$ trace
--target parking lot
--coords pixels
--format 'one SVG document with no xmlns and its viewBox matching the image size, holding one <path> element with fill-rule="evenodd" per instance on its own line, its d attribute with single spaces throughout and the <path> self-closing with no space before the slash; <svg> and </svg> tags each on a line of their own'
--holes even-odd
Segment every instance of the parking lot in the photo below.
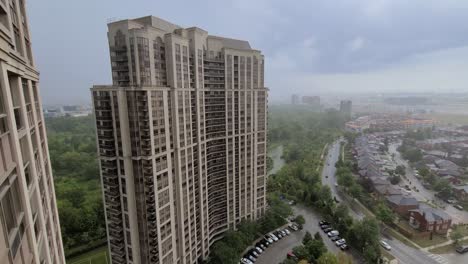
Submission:
<svg viewBox="0 0 468 264">
<path fill-rule="evenodd" d="M 257 259 L 256 264 L 276 264 L 282 262 L 286 257 L 287 253 L 291 251 L 296 246 L 300 245 L 304 236 L 307 231 L 313 235 L 317 232 L 319 232 L 323 239 L 323 241 L 329 251 L 335 254 L 341 251 L 327 236 L 320 228 L 318 224 L 320 217 L 314 212 L 309 208 L 299 205 L 293 207 L 294 211 L 294 215 L 303 215 L 306 221 L 304 225 L 302 230 L 291 232 L 291 234 L 276 242 L 271 245 L 266 249 L 264 253 L 260 255 Z M 346 251 L 349 253 L 351 251 Z"/>
</svg>

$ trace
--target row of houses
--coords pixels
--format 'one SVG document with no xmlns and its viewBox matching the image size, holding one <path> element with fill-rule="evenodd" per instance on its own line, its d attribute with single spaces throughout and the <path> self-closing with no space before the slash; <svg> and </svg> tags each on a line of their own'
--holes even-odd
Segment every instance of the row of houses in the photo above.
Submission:
<svg viewBox="0 0 468 264">
<path fill-rule="evenodd" d="M 415 229 L 424 232 L 432 232 L 442 234 L 446 234 L 452 223 L 451 217 L 443 211 L 429 206 L 420 202 L 412 196 L 410 191 L 402 189 L 395 185 L 392 185 L 388 179 L 390 170 L 395 169 L 396 165 L 388 154 L 381 150 L 380 145 L 384 140 L 379 135 L 373 134 L 368 134 L 356 138 L 354 152 L 357 162 L 360 177 L 371 183 L 373 191 L 378 199 L 384 200 L 394 212 L 398 214 L 408 221 L 409 225 Z"/>
<path fill-rule="evenodd" d="M 419 129 L 432 128 L 434 125 L 434 121 L 430 119 L 394 114 L 373 114 L 375 115 L 363 116 L 360 117 L 355 120 L 347 122 L 345 125 L 345 130 L 352 132 L 361 132 L 367 129 L 370 129 L 376 131 L 402 131 Z"/>
</svg>

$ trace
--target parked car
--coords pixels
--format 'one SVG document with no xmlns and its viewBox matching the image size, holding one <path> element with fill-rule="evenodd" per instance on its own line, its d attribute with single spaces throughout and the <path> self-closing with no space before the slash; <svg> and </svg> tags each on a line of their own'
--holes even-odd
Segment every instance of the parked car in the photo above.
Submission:
<svg viewBox="0 0 468 264">
<path fill-rule="evenodd" d="M 341 239 L 339 240 L 338 240 L 335 242 L 336 246 L 340 247 L 342 245 L 346 243 L 346 240 L 345 239 Z"/>
<path fill-rule="evenodd" d="M 320 226 L 325 225 L 329 225 L 329 222 L 328 222 L 324 220 L 320 221 L 319 220 L 319 224 Z"/>
<path fill-rule="evenodd" d="M 245 254 L 247 255 L 244 255 L 244 259 L 245 258 L 251 261 L 251 262 L 255 262 L 256 260 L 257 259 L 253 256 L 249 254 Z"/>
<path fill-rule="evenodd" d="M 323 230 L 330 227 L 329 225 L 325 224 L 320 226 L 322 230 Z"/>
<path fill-rule="evenodd" d="M 456 251 L 461 254 L 467 253 L 468 251 L 468 246 L 460 246 L 456 248 Z"/>
<path fill-rule="evenodd" d="M 277 239 L 280 239 L 284 236 L 278 231 L 275 231 L 273 234 L 279 238 Z"/>
<path fill-rule="evenodd" d="M 386 241 L 382 240 L 381 239 L 380 244 L 380 245 L 385 249 L 390 251 L 391 249 L 391 247 Z"/>
<path fill-rule="evenodd" d="M 445 202 L 447 202 L 449 204 L 454 204 L 457 202 L 453 199 L 446 199 Z"/>
<path fill-rule="evenodd" d="M 326 234 L 330 237 L 334 236 L 338 236 L 339 235 L 339 231 L 335 230 L 333 230 L 329 232 Z"/>
<path fill-rule="evenodd" d="M 263 251 L 264 250 L 268 247 L 264 244 L 262 243 L 264 242 L 258 242 L 256 245 L 256 247 L 260 247 Z"/>
<path fill-rule="evenodd" d="M 266 235 L 266 236 L 272 240 L 271 243 L 274 242 L 278 241 L 279 240 L 278 237 L 277 238 L 274 234 L 270 233 Z M 268 240 L 269 242 L 271 241 L 269 240 Z"/>
<path fill-rule="evenodd" d="M 292 252 L 288 252 L 287 254 L 287 258 L 291 259 L 298 260 L 297 256 L 291 251 Z"/>
<path fill-rule="evenodd" d="M 254 263 L 250 260 L 246 258 L 241 258 L 241 263 L 244 264 L 252 264 Z"/>
<path fill-rule="evenodd" d="M 336 241 L 341 239 L 341 237 L 337 236 L 333 236 L 329 238 L 333 241 Z"/>
<path fill-rule="evenodd" d="M 268 235 L 265 235 L 264 238 L 268 243 L 272 244 L 274 242 L 273 238 Z"/>
<path fill-rule="evenodd" d="M 349 246 L 346 244 L 342 244 L 340 247 L 340 249 L 344 251 L 349 249 Z"/>
<path fill-rule="evenodd" d="M 256 250 L 252 249 L 247 252 L 251 255 L 252 255 L 257 258 L 260 254 L 256 251 Z"/>
<path fill-rule="evenodd" d="M 327 233 L 333 230 L 333 228 L 332 228 L 328 227 L 330 228 L 326 228 L 323 230 L 326 234 Z"/>
<path fill-rule="evenodd" d="M 255 248 L 254 246 L 254 250 L 259 254 L 263 253 L 263 249 L 260 247 L 256 246 Z"/>
<path fill-rule="evenodd" d="M 288 229 L 284 229 L 284 232 L 287 234 L 285 235 L 290 235 L 291 233 Z"/>
<path fill-rule="evenodd" d="M 455 208 L 459 210 L 463 210 L 464 208 L 460 205 L 456 204 L 458 205 L 454 205 Z"/>
<path fill-rule="evenodd" d="M 298 229 L 298 227 L 293 224 L 289 224 L 288 226 L 290 230 L 291 229 L 293 231 L 297 231 Z"/>
</svg>

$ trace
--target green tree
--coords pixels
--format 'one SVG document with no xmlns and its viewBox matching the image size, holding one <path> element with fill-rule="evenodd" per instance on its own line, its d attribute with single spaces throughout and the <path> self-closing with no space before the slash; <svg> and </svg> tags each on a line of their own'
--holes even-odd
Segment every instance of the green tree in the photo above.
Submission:
<svg viewBox="0 0 468 264">
<path fill-rule="evenodd" d="M 405 166 L 402 165 L 398 165 L 395 170 L 395 173 L 401 175 L 401 176 L 405 176 L 406 174 L 406 170 Z"/>
<path fill-rule="evenodd" d="M 302 244 L 306 245 L 309 242 L 313 240 L 312 235 L 311 236 L 310 232 L 306 231 L 306 233 L 303 238 L 302 243 Z"/>
<path fill-rule="evenodd" d="M 355 183 L 350 186 L 348 191 L 353 198 L 359 199 L 362 195 L 362 188 L 359 184 Z"/>
<path fill-rule="evenodd" d="M 293 253 L 300 259 L 304 259 L 309 260 L 311 257 L 311 255 L 308 250 L 304 245 L 300 245 L 293 248 Z"/>
<path fill-rule="evenodd" d="M 463 235 L 456 227 L 450 234 L 451 239 L 453 240 L 456 245 L 459 245 L 460 241 L 463 237 Z"/>
<path fill-rule="evenodd" d="M 445 179 L 443 179 L 436 181 L 436 183 L 434 185 L 434 190 L 438 192 L 440 196 L 444 198 L 448 198 L 452 196 L 453 194 L 453 190 L 451 186 L 449 181 Z"/>
<path fill-rule="evenodd" d="M 389 224 L 393 222 L 395 218 L 395 217 L 392 211 L 389 207 L 382 203 L 379 203 L 377 206 L 376 211 L 376 215 L 377 219 L 378 219 L 384 223 Z"/>
<path fill-rule="evenodd" d="M 305 223 L 305 219 L 302 215 L 298 215 L 297 217 L 296 215 L 295 221 L 301 228 Z"/>
<path fill-rule="evenodd" d="M 319 240 L 314 239 L 305 244 L 305 246 L 308 251 L 310 256 L 310 260 L 312 261 L 317 259 L 323 254 L 328 251 L 327 250 L 326 247 L 321 239 Z"/>
<path fill-rule="evenodd" d="M 395 176 L 391 176 L 390 179 L 390 183 L 394 185 L 396 185 L 400 183 L 401 181 L 401 177 L 398 175 L 393 175 Z"/>
<path fill-rule="evenodd" d="M 317 261 L 317 264 L 339 264 L 337 257 L 333 254 L 329 252 L 325 252 Z"/>
<path fill-rule="evenodd" d="M 322 240 L 322 238 L 319 232 L 316 232 L 314 235 L 314 239 L 317 240 Z"/>
</svg>

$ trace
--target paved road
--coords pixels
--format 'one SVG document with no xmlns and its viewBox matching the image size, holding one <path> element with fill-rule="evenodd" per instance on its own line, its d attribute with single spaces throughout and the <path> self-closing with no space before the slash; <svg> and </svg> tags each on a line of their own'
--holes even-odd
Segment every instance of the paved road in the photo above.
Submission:
<svg viewBox="0 0 468 264">
<path fill-rule="evenodd" d="M 448 204 L 440 199 L 435 197 L 433 191 L 427 190 L 415 176 L 414 174 L 415 172 L 409 165 L 407 161 L 403 159 L 397 149 L 401 142 L 400 142 L 389 145 L 389 153 L 394 154 L 394 158 L 395 162 L 399 165 L 404 165 L 406 168 L 406 175 L 408 180 L 402 178 L 404 183 L 402 185 L 408 184 L 411 188 L 416 187 L 417 191 L 412 190 L 411 193 L 417 200 L 422 201 L 430 201 L 437 205 L 452 217 L 454 223 L 468 223 L 468 211 L 461 211 Z"/>
<path fill-rule="evenodd" d="M 330 187 L 333 196 L 339 201 L 343 201 L 343 199 L 335 184 L 337 183 L 336 174 L 336 169 L 335 165 L 340 156 L 341 146 L 342 139 L 336 141 L 329 147 L 328 152 L 322 173 L 322 184 L 327 185 Z M 350 206 L 350 213 L 354 218 L 359 219 L 364 218 L 364 214 L 355 208 Z"/>
<path fill-rule="evenodd" d="M 395 256 L 399 261 L 400 264 L 438 264 L 447 263 L 440 261 L 436 260 L 437 256 L 432 257 L 427 253 L 410 247 L 391 237 L 386 237 L 389 243 L 392 247 L 391 254 Z M 335 168 L 335 164 L 338 159 L 340 150 L 340 145 L 341 139 L 335 142 L 329 149 L 329 153 L 326 160 L 324 167 L 324 171 L 322 175 L 323 184 L 329 185 L 331 189 L 333 194 L 342 202 L 347 202 L 344 200 L 339 198 L 339 193 L 336 188 L 335 185 L 336 180 L 335 175 L 336 170 Z M 358 208 L 351 208 L 350 206 L 351 210 L 350 211 L 352 216 L 356 219 L 361 219 L 364 214 L 363 212 L 360 212 Z M 324 177 L 328 175 L 328 178 Z"/>
</svg>

